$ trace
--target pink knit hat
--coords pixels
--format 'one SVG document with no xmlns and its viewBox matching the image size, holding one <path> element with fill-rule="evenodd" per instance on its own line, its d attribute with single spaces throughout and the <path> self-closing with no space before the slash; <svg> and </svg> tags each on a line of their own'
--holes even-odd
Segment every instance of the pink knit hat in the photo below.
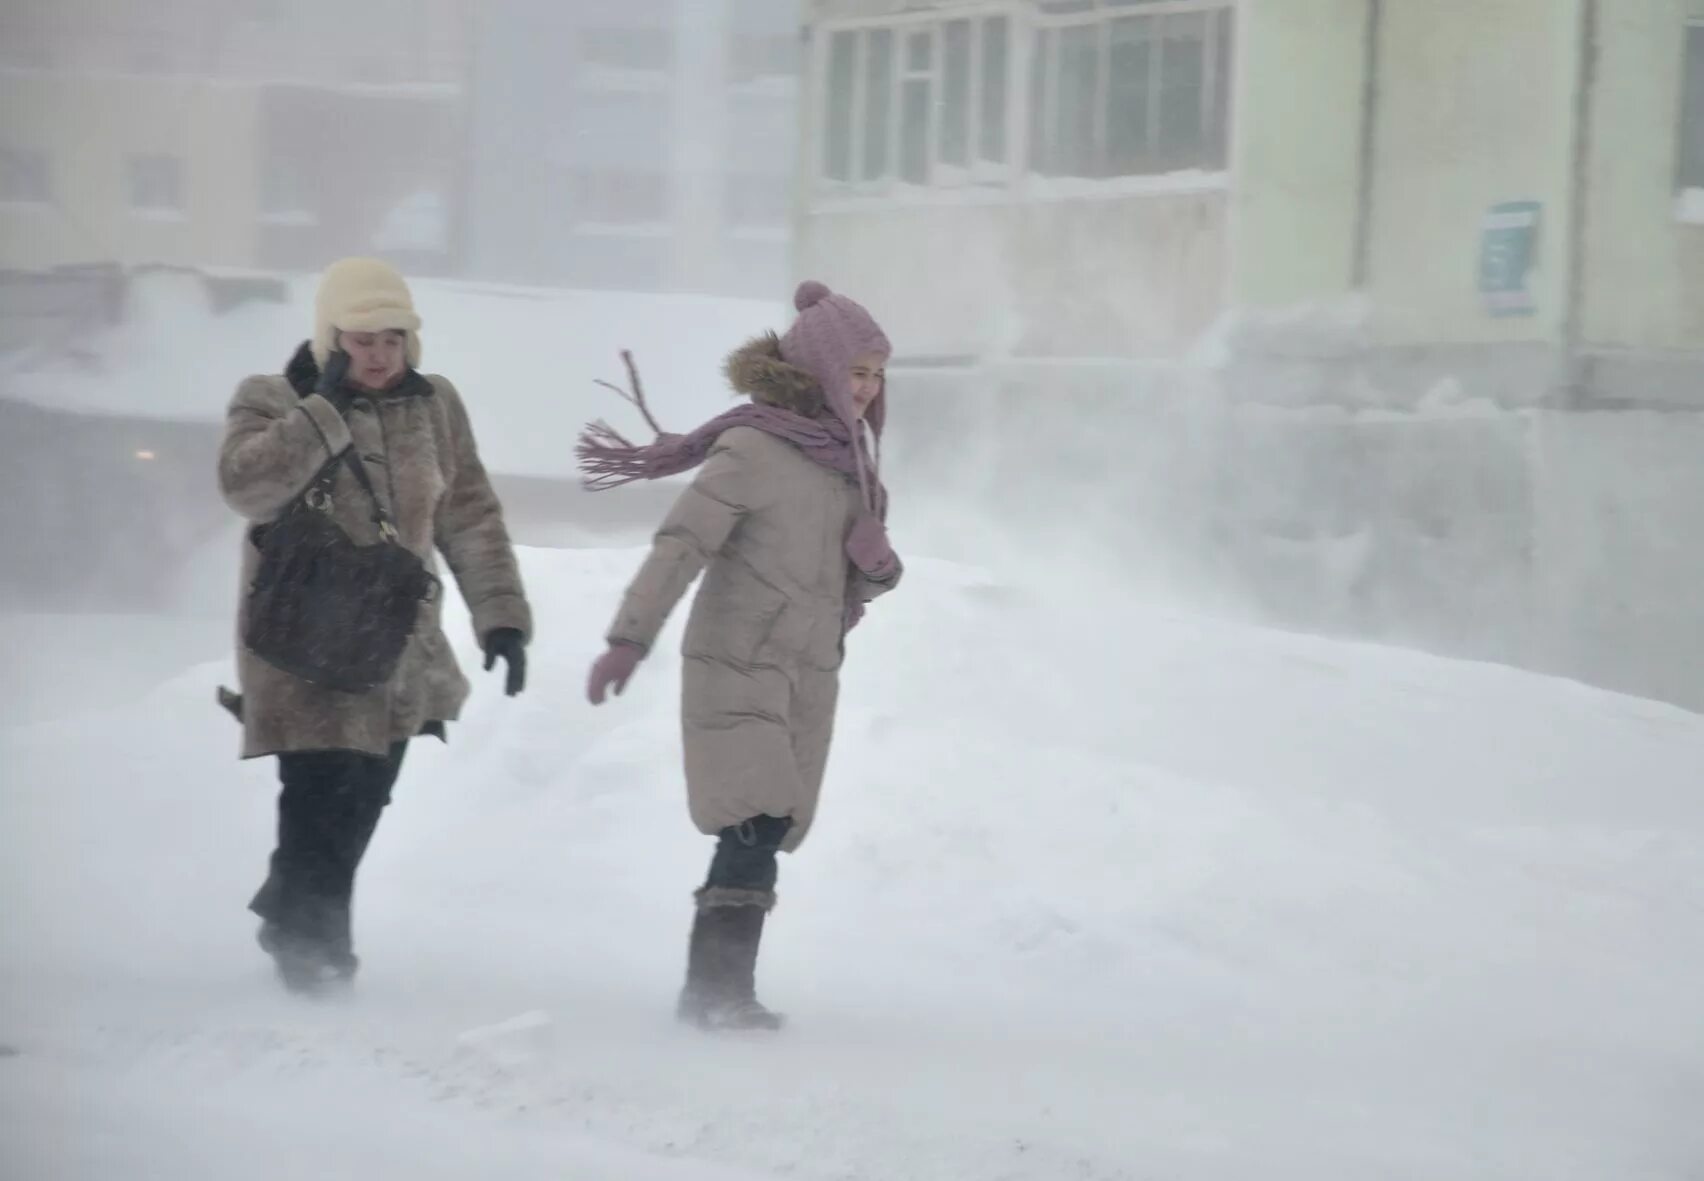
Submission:
<svg viewBox="0 0 1704 1181">
<path fill-rule="evenodd" d="M 794 302 L 799 314 L 779 343 L 783 361 L 812 375 L 822 386 L 830 409 L 845 424 L 862 451 L 862 434 L 850 390 L 850 372 L 854 359 L 869 352 L 891 357 L 892 347 L 887 336 L 866 309 L 848 297 L 834 293 L 820 281 L 806 280 L 797 287 Z M 867 409 L 864 417 L 879 442 L 885 423 L 885 387 Z M 877 456 L 867 456 L 874 475 Z"/>
</svg>

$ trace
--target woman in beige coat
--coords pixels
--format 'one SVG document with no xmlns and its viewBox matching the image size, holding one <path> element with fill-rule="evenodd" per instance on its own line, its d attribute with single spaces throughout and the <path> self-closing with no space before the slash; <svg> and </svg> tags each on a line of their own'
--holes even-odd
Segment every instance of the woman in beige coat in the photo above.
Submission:
<svg viewBox="0 0 1704 1181">
<path fill-rule="evenodd" d="M 704 1028 L 777 1029 L 782 1019 L 755 999 L 755 967 L 765 916 L 775 903 L 776 854 L 797 850 L 813 823 L 831 739 L 845 635 L 861 616 L 865 603 L 897 585 L 902 569 L 885 536 L 886 495 L 879 479 L 876 450 L 885 417 L 884 370 L 892 346 L 866 310 L 818 283 L 806 282 L 797 292 L 798 319 L 783 337 L 763 336 L 732 354 L 725 369 L 731 384 L 752 403 L 727 413 L 687 436 L 664 436 L 650 447 L 635 447 L 599 423 L 581 441 L 582 462 L 595 488 L 699 469 L 656 534 L 652 551 L 627 591 L 589 681 L 589 699 L 599 705 L 611 689 L 620 693 L 688 586 L 703 572 L 685 634 L 682 714 L 685 768 L 692 819 L 719 842 L 697 904 L 679 1016 Z"/>
<path fill-rule="evenodd" d="M 379 510 L 388 518 L 388 534 L 432 569 L 440 550 L 466 599 L 489 669 L 499 657 L 506 662 L 510 696 L 522 690 L 531 618 L 501 508 L 480 460 L 466 409 L 455 387 L 443 377 L 420 375 L 420 323 L 403 277 L 377 259 L 346 259 L 327 268 L 317 292 L 314 338 L 300 347 L 283 374 L 245 378 L 230 404 L 218 464 L 219 485 L 229 506 L 257 527 L 277 520 L 326 474 L 335 472 L 328 496 L 314 501 L 358 545 L 380 541 Z M 424 733 L 443 737 L 470 691 L 440 626 L 437 598 L 422 605 L 390 681 L 368 692 L 345 692 L 285 671 L 239 643 L 238 668 L 243 695 L 227 702 L 243 723 L 243 757 L 279 757 L 278 838 L 267 879 L 249 906 L 263 920 L 259 938 L 289 987 L 301 988 L 354 974 L 350 909 L 356 871 L 389 798 L 409 740 Z M 243 540 L 243 603 L 238 635 L 247 635 L 248 593 L 262 560 L 251 528 Z"/>
</svg>

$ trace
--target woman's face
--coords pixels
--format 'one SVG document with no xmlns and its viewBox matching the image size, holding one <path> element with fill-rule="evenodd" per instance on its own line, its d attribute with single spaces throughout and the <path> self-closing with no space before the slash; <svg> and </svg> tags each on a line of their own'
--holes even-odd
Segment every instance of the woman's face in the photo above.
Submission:
<svg viewBox="0 0 1704 1181">
<path fill-rule="evenodd" d="M 888 357 L 879 353 L 862 354 L 853 360 L 850 372 L 851 394 L 855 415 L 862 419 L 869 407 L 881 393 L 885 382 L 885 365 Z"/>
<path fill-rule="evenodd" d="M 396 329 L 377 332 L 339 332 L 339 346 L 351 357 L 348 378 L 350 382 L 364 389 L 378 391 L 386 389 L 402 376 L 406 361 L 406 333 Z"/>
</svg>

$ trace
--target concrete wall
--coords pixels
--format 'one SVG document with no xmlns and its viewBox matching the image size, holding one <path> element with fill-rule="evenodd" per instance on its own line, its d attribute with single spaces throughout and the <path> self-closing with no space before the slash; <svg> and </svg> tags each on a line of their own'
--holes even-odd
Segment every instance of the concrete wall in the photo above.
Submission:
<svg viewBox="0 0 1704 1181">
<path fill-rule="evenodd" d="M 0 110 L 5 111 L 3 138 L 11 146 L 46 150 L 50 163 L 51 201 L 46 204 L 0 204 L 0 266 L 31 268 L 89 262 L 245 265 L 251 260 L 255 235 L 257 122 L 255 91 L 250 87 L 172 78 L 110 77 L 86 78 L 0 73 Z M 182 158 L 184 211 L 180 218 L 137 213 L 130 209 L 127 158 L 132 153 L 160 153 Z"/>
<path fill-rule="evenodd" d="M 1553 642 L 1545 654 L 1552 667 L 1590 681 L 1704 710 L 1704 515 L 1696 507 L 1704 501 L 1704 474 L 1696 460 L 1704 446 L 1704 413 L 1624 412 L 1537 415 L 1531 422 L 1529 453 L 1536 517 L 1533 541 L 1535 625 Z"/>
<path fill-rule="evenodd" d="M 1415 647 L 1454 657 L 1502 662 L 1704 711 L 1704 494 L 1704 413 L 1590 412 L 1454 407 L 1415 412 L 1259 405 L 1226 397 L 1211 372 L 1159 366 L 1055 369 L 1045 376 L 1008 365 L 954 375 L 899 371 L 888 457 L 906 545 L 978 561 L 988 543 L 974 528 L 992 508 L 1034 568 L 1072 557 L 1117 576 L 1137 594 L 1279 626 Z"/>
<path fill-rule="evenodd" d="M 902 355 L 961 356 L 995 355 L 1105 357 L 1175 356 L 1208 327 L 1222 306 L 1226 262 L 1225 197 L 1217 192 L 1027 202 L 901 205 L 884 203 L 808 214 L 801 222 L 795 268 L 864 299 L 884 319 Z"/>
</svg>

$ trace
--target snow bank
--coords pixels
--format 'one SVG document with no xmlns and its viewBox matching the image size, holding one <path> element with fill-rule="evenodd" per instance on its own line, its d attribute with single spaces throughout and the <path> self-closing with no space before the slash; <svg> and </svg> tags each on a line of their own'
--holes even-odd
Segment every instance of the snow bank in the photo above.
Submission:
<svg viewBox="0 0 1704 1181">
<path fill-rule="evenodd" d="M 784 869 L 763 975 L 766 998 L 796 1020 L 779 1042 L 706 1041 L 671 1026 L 689 906 L 709 849 L 686 824 L 678 764 L 676 662 L 657 659 L 615 705 L 595 712 L 578 698 L 601 623 L 639 553 L 625 550 L 525 553 L 542 627 L 529 694 L 505 701 L 488 675 L 448 747 L 419 743 L 375 847 L 359 899 L 364 978 L 345 1002 L 308 1006 L 276 994 L 241 911 L 267 851 L 273 790 L 268 765 L 235 763 L 236 731 L 210 701 L 224 662 L 192 668 L 131 705 L 0 733 L 0 894 L 13 901 L 0 945 L 0 1062 L 0 1154 L 31 1176 L 229 1176 L 240 1156 L 300 1164 L 303 1126 L 325 1147 L 331 1175 L 448 1175 L 471 1159 L 506 1177 L 713 1175 L 712 1166 L 805 1179 L 1413 1178 L 1680 1181 L 1704 1154 L 1694 1113 L 1704 1098 L 1704 1017 L 1695 926 L 1704 897 L 1704 818 L 1696 794 L 1704 721 L 1684 712 L 1500 668 L 1215 624 L 1143 607 L 1080 576 L 1059 585 L 915 557 L 905 586 L 856 633 L 821 827 Z"/>
<path fill-rule="evenodd" d="M 728 392 L 719 367 L 724 356 L 748 336 L 786 324 L 784 307 L 768 302 L 703 296 L 551 290 L 434 280 L 410 282 L 423 322 L 423 369 L 450 377 L 470 402 L 487 466 L 504 475 L 573 476 L 571 442 L 586 419 L 603 416 L 643 437 L 643 422 L 593 380 L 627 381 L 618 355 L 624 347 L 634 351 L 656 412 L 667 428 L 684 430 L 726 407 Z M 311 333 L 314 278 L 290 279 L 286 303 L 248 302 L 217 315 L 210 309 L 204 284 L 193 274 L 162 271 L 139 274 L 131 284 L 125 321 L 116 329 L 33 371 L 7 375 L 7 395 L 37 404 L 82 413 L 218 422 L 237 383 L 250 373 L 279 371 L 297 344 Z"/>
</svg>

